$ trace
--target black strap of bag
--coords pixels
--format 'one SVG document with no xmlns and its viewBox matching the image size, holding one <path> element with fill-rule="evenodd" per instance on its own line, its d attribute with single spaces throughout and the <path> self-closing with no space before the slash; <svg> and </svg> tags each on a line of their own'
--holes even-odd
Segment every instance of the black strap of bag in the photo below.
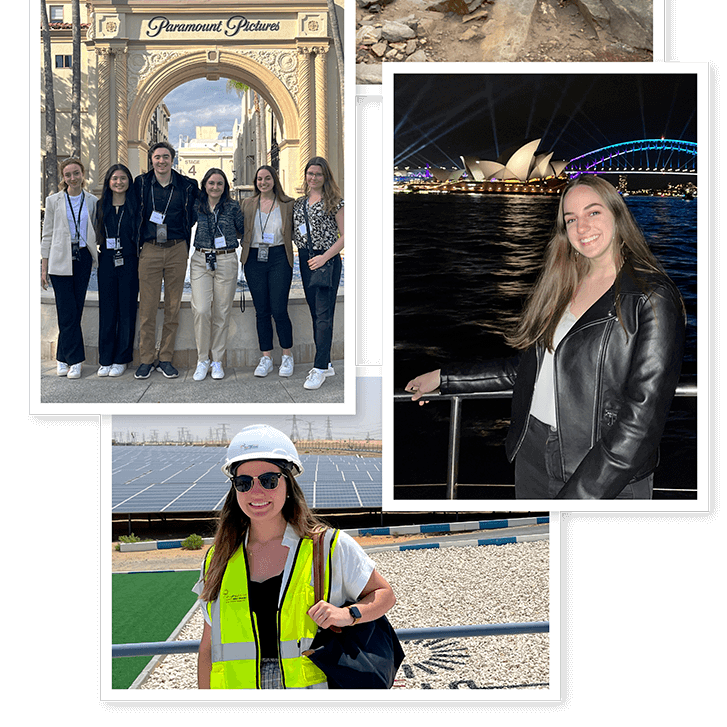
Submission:
<svg viewBox="0 0 727 727">
<path fill-rule="evenodd" d="M 333 286 L 333 265 L 332 260 L 329 260 L 319 268 L 310 271 L 309 287 L 329 288 Z M 308 242 L 309 255 L 311 255 L 313 250 L 313 245 L 310 230 L 310 225 L 307 210 L 307 198 L 303 203 L 303 208 L 306 224 L 306 231 Z"/>
</svg>

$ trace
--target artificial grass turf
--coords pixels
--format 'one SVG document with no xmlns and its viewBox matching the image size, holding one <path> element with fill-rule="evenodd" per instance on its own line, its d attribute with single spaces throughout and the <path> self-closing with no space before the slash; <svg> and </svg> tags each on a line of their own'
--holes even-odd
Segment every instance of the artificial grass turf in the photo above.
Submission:
<svg viewBox="0 0 727 727">
<path fill-rule="evenodd" d="M 199 571 L 179 571 L 181 572 L 118 573 L 112 575 L 112 642 L 116 644 L 163 641 L 168 638 L 192 606 L 197 598 L 191 589 L 199 577 Z M 153 657 L 120 657 L 112 659 L 112 688 L 127 689 Z"/>
</svg>

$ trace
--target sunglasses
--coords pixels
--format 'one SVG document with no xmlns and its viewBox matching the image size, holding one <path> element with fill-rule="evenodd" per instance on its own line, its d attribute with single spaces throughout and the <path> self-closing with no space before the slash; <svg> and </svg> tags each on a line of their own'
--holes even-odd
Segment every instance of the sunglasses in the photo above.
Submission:
<svg viewBox="0 0 727 727">
<path fill-rule="evenodd" d="M 267 472 L 255 477 L 248 475 L 237 475 L 230 478 L 233 486 L 239 492 L 244 493 L 250 491 L 256 478 L 265 490 L 274 490 L 278 485 L 280 477 L 284 477 L 284 473 L 278 472 Z"/>
</svg>

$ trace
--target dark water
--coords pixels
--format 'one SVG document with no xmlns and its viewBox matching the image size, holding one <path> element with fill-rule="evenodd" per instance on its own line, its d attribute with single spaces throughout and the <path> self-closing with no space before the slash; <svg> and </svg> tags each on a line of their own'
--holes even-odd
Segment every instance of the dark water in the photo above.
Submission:
<svg viewBox="0 0 727 727">
<path fill-rule="evenodd" d="M 452 361 L 486 360 L 515 353 L 504 344 L 503 333 L 516 319 L 538 271 L 557 208 L 557 199 L 551 197 L 397 194 L 394 203 L 395 248 L 394 275 L 395 390 L 399 393 L 412 377 Z M 626 200 L 651 246 L 684 297 L 688 315 L 687 340 L 682 376 L 696 377 L 696 232 L 697 200 L 632 196 Z M 431 403 L 423 408 L 407 402 L 395 404 L 395 482 L 399 485 L 445 482 L 449 402 Z M 464 422 L 459 483 L 512 483 L 512 468 L 504 457 L 503 444 L 509 421 L 510 401 L 470 401 L 463 406 Z M 673 490 L 696 488 L 696 400 L 676 398 L 662 443 L 662 461 L 654 486 Z M 422 497 L 405 488 L 399 488 L 396 497 Z"/>
</svg>

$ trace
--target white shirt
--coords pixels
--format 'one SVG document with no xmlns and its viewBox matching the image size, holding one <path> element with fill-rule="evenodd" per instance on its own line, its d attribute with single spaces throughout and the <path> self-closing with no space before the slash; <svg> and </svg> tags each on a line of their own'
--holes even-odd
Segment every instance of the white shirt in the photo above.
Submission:
<svg viewBox="0 0 727 727">
<path fill-rule="evenodd" d="M 531 404 L 530 414 L 542 422 L 554 427 L 558 426 L 555 404 L 554 357 L 555 351 L 560 343 L 576 322 L 577 318 L 570 312 L 570 305 L 564 313 L 554 333 L 553 346 L 553 353 L 546 349 L 536 383 Z"/>
</svg>

